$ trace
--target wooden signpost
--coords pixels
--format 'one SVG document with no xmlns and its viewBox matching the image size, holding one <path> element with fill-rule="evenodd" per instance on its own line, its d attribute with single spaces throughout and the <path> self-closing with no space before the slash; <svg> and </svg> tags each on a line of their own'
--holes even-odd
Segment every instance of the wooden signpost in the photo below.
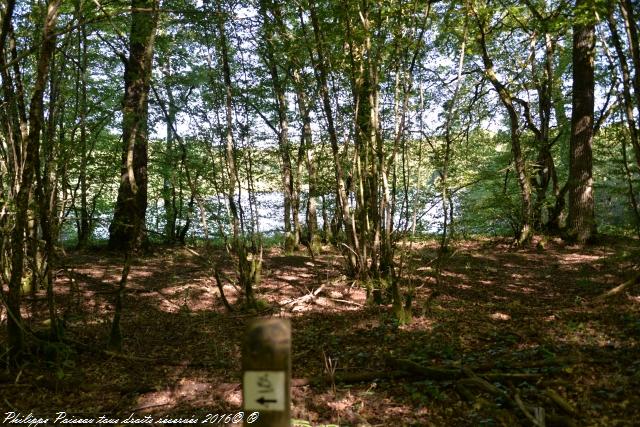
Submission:
<svg viewBox="0 0 640 427">
<path fill-rule="evenodd" d="M 268 427 L 290 427 L 290 392 L 291 370 L 291 328 L 289 320 L 285 319 L 270 318 L 257 320 L 250 324 L 245 335 L 242 350 L 243 389 L 243 406 L 245 413 L 245 426 Z M 250 423 L 246 417 L 253 412 L 260 413 L 257 419 Z"/>
</svg>

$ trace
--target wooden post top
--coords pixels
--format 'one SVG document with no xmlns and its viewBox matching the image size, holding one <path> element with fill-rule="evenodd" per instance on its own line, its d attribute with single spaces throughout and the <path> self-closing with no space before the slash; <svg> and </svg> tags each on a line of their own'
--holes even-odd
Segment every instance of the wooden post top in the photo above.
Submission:
<svg viewBox="0 0 640 427">
<path fill-rule="evenodd" d="M 251 412 L 259 412 L 259 417 L 250 425 L 258 427 L 290 427 L 291 338 L 291 328 L 289 319 L 271 318 L 256 320 L 250 323 L 245 334 L 242 347 L 243 393 L 243 407 L 245 411 L 245 419 Z"/>
</svg>

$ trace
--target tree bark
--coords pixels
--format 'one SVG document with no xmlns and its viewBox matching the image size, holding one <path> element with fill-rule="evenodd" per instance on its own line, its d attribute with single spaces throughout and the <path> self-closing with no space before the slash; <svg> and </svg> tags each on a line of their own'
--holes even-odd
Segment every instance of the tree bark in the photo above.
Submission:
<svg viewBox="0 0 640 427">
<path fill-rule="evenodd" d="M 29 131 L 24 152 L 24 164 L 15 203 L 16 214 L 15 224 L 11 237 L 12 247 L 11 274 L 7 299 L 7 306 L 9 313 L 7 324 L 10 359 L 17 360 L 23 349 L 24 342 L 20 310 L 21 301 L 20 294 L 23 274 L 24 252 L 24 235 L 27 230 L 27 221 L 29 206 L 29 196 L 31 192 L 36 170 L 36 158 L 39 154 L 41 133 L 43 126 L 43 99 L 52 57 L 54 53 L 56 40 L 55 29 L 61 0 L 52 0 L 47 5 L 41 45 L 36 68 L 36 75 L 29 110 Z"/>
<path fill-rule="evenodd" d="M 594 116 L 594 86 L 595 26 L 592 19 L 586 17 L 592 13 L 588 8 L 591 4 L 590 0 L 576 0 L 576 10 L 583 12 L 573 27 L 573 93 L 571 127 L 569 179 L 569 209 L 567 234 L 570 239 L 582 243 L 586 243 L 594 237 L 596 230 L 594 206 L 592 161 L 592 147 Z"/>
<path fill-rule="evenodd" d="M 87 132 L 87 68 L 88 64 L 87 47 L 87 37 L 86 26 L 83 22 L 78 33 L 78 42 L 79 64 L 78 69 L 80 89 L 79 92 L 80 97 L 78 109 L 79 110 L 80 144 L 80 169 L 79 173 L 80 201 L 80 218 L 78 230 L 78 248 L 86 248 L 91 234 L 91 224 L 88 206 L 88 186 L 87 175 L 88 155 Z M 84 21 L 84 11 L 80 9 L 80 4 L 79 2 L 76 9 L 77 19 Z"/>
<path fill-rule="evenodd" d="M 484 24 L 476 13 L 476 19 L 479 31 L 479 41 L 482 53 L 485 75 L 489 80 L 498 94 L 501 101 L 508 113 L 510 126 L 511 149 L 521 196 L 521 221 L 517 244 L 522 245 L 530 241 L 532 234 L 532 211 L 531 188 L 529 179 L 526 172 L 524 155 L 521 146 L 518 113 L 514 105 L 513 97 L 509 90 L 498 78 L 495 72 L 493 61 L 489 55 L 486 43 L 486 37 Z"/>
<path fill-rule="evenodd" d="M 633 85 L 631 74 L 625 51 L 623 47 L 621 39 L 618 32 L 615 16 L 611 15 L 607 18 L 613 44 L 615 48 L 619 63 L 623 86 L 623 91 L 624 109 L 630 136 L 632 146 L 634 150 L 635 159 L 639 169 L 640 167 L 640 138 L 638 129 L 634 117 L 634 100 L 631 89 Z M 640 97 L 637 97 L 638 101 L 638 107 L 640 107 Z M 640 74 L 640 70 L 636 70 L 636 76 Z M 639 90 L 640 86 L 633 90 L 635 91 Z"/>
<path fill-rule="evenodd" d="M 148 118 L 148 98 L 150 83 L 154 42 L 157 23 L 159 0 L 131 0 L 132 18 L 129 45 L 129 56 L 125 64 L 124 80 L 125 84 L 123 107 L 123 146 L 120 185 L 113 220 L 110 226 L 109 247 L 113 249 L 139 249 L 147 238 L 144 228 L 147 203 Z"/>
<path fill-rule="evenodd" d="M 311 54 L 317 82 L 322 100 L 322 104 L 326 118 L 329 137 L 335 168 L 335 183 L 336 203 L 340 212 L 341 219 L 345 226 L 347 241 L 350 246 L 345 253 L 350 273 L 355 274 L 360 270 L 360 263 L 364 261 L 359 259 L 360 245 L 351 213 L 344 179 L 345 175 L 342 164 L 335 125 L 328 84 L 328 77 L 327 62 L 323 44 L 319 20 L 314 2 L 309 1 L 309 11 L 314 34 L 314 38 L 317 57 L 316 62 Z"/>
<path fill-rule="evenodd" d="M 278 69 L 278 61 L 276 54 L 274 23 L 271 22 L 279 19 L 279 11 L 276 4 L 268 0 L 260 0 L 260 12 L 263 20 L 262 29 L 263 41 L 265 45 L 264 52 L 265 62 L 269 71 L 277 108 L 278 122 L 278 144 L 282 165 L 282 184 L 284 199 L 284 218 L 285 252 L 292 252 L 299 242 L 299 228 L 296 208 L 300 201 L 294 200 L 294 183 L 290 150 L 291 150 L 288 132 L 288 119 L 287 114 L 288 106 L 285 91 L 285 82 Z M 270 11 L 273 17 L 268 16 Z"/>
</svg>

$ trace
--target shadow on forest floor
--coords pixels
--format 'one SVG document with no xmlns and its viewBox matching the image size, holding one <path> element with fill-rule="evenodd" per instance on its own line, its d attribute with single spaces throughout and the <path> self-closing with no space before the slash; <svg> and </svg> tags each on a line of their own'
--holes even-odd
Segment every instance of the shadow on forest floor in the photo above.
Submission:
<svg viewBox="0 0 640 427">
<path fill-rule="evenodd" d="M 475 402 L 465 402 L 455 380 L 436 381 L 423 376 L 388 378 L 390 359 L 407 359 L 424 366 L 455 369 L 465 366 L 478 373 L 504 373 L 507 377 L 493 383 L 504 396 L 520 396 L 529 404 L 562 414 L 544 391 L 551 389 L 577 409 L 577 425 L 632 425 L 640 416 L 640 345 L 640 288 L 632 288 L 626 293 L 596 304 L 593 298 L 627 279 L 640 248 L 639 241 L 610 239 L 585 250 L 551 241 L 545 251 L 532 249 L 515 250 L 497 240 L 459 242 L 453 255 L 442 264 L 439 277 L 434 265 L 436 243 L 414 244 L 406 256 L 405 283 L 415 286 L 414 317 L 412 324 L 400 327 L 393 318 L 390 307 L 367 305 L 365 291 L 342 276 L 340 256 L 328 250 L 314 260 L 301 254 L 287 256 L 274 249 L 266 255 L 259 295 L 280 315 L 292 318 L 293 362 L 292 417 L 315 425 L 329 422 L 342 425 L 518 425 L 525 417 L 501 397 L 470 387 Z M 122 323 L 124 342 L 123 355 L 110 355 L 84 347 L 46 364 L 33 362 L 25 364 L 18 377 L 4 378 L 0 393 L 1 409 L 51 417 L 58 411 L 84 417 L 107 415 L 126 419 L 133 411 L 138 416 L 204 417 L 210 413 L 232 413 L 240 410 L 240 344 L 245 326 L 253 316 L 245 312 L 225 313 L 209 268 L 188 250 L 159 248 L 154 255 L 138 258 L 132 267 Z M 99 251 L 88 253 L 70 253 L 63 261 L 78 285 L 73 287 L 67 274 L 59 274 L 56 284 L 60 310 L 67 320 L 67 336 L 96 349 L 103 348 L 109 332 L 113 295 L 123 262 L 118 254 Z M 372 379 L 365 382 L 335 385 L 300 380 L 323 377 L 326 357 L 337 365 L 336 375 L 363 374 Z M 35 329 L 46 317 L 44 293 L 26 302 L 24 315 Z M 228 283 L 224 290 L 231 302 L 237 302 L 238 290 Z M 320 286 L 325 286 L 312 302 L 297 300 Z M 233 265 L 226 265 L 226 275 L 233 276 Z"/>
</svg>

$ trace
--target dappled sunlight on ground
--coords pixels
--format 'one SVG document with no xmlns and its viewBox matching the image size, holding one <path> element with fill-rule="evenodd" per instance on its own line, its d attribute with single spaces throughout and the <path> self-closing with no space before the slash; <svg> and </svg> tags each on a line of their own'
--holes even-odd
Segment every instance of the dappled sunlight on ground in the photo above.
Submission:
<svg viewBox="0 0 640 427">
<path fill-rule="evenodd" d="M 343 425 L 479 425 L 495 416 L 495 406 L 464 403 L 452 382 L 415 378 L 387 379 L 389 358 L 408 359 L 422 365 L 453 369 L 464 365 L 481 374 L 487 372 L 528 375 L 536 378 L 525 386 L 522 380 L 497 383 L 506 391 L 520 390 L 524 399 L 549 409 L 550 405 L 535 392 L 551 387 L 578 408 L 582 418 L 592 425 L 613 425 L 606 420 L 640 418 L 640 397 L 628 391 L 640 388 L 640 367 L 637 363 L 640 335 L 640 288 L 630 288 L 618 297 L 596 304 L 595 297 L 625 280 L 634 258 L 626 254 L 640 247 L 636 240 L 582 249 L 564 246 L 552 239 L 545 250 L 515 249 L 501 241 L 482 240 L 456 243 L 454 251 L 436 265 L 437 242 L 420 242 L 407 257 L 401 292 L 413 289 L 412 322 L 404 325 L 395 320 L 391 305 L 376 306 L 367 301 L 367 290 L 345 276 L 340 255 L 328 248 L 313 260 L 303 251 L 288 256 L 278 249 L 265 251 L 261 284 L 255 289 L 262 306 L 256 311 L 244 311 L 242 291 L 235 282 L 234 260 L 225 257 L 223 272 L 224 292 L 235 311 L 226 312 L 209 265 L 184 248 L 159 249 L 152 256 L 135 258 L 125 296 L 122 322 L 124 352 L 119 356 L 101 353 L 109 335 L 115 293 L 121 274 L 122 256 L 110 252 L 68 254 L 64 271 L 57 276 L 58 303 L 67 325 L 67 336 L 88 346 L 61 358 L 59 370 L 26 365 L 19 380 L 7 383 L 0 396 L 20 410 L 45 410 L 53 405 L 82 412 L 142 413 L 186 415 L 239 410 L 241 402 L 240 375 L 240 345 L 246 324 L 258 314 L 291 318 L 293 373 L 292 417 L 316 424 L 339 422 Z M 326 361 L 329 357 L 337 367 L 336 375 L 368 374 L 367 381 L 332 386 L 327 380 Z M 34 304 L 25 303 L 24 314 L 34 326 L 46 318 L 44 291 L 39 291 Z M 494 398 L 478 390 L 473 392 L 489 403 Z M 39 400 L 27 397 L 37 392 Z M 227 256 L 213 251 L 213 257 Z"/>
</svg>

